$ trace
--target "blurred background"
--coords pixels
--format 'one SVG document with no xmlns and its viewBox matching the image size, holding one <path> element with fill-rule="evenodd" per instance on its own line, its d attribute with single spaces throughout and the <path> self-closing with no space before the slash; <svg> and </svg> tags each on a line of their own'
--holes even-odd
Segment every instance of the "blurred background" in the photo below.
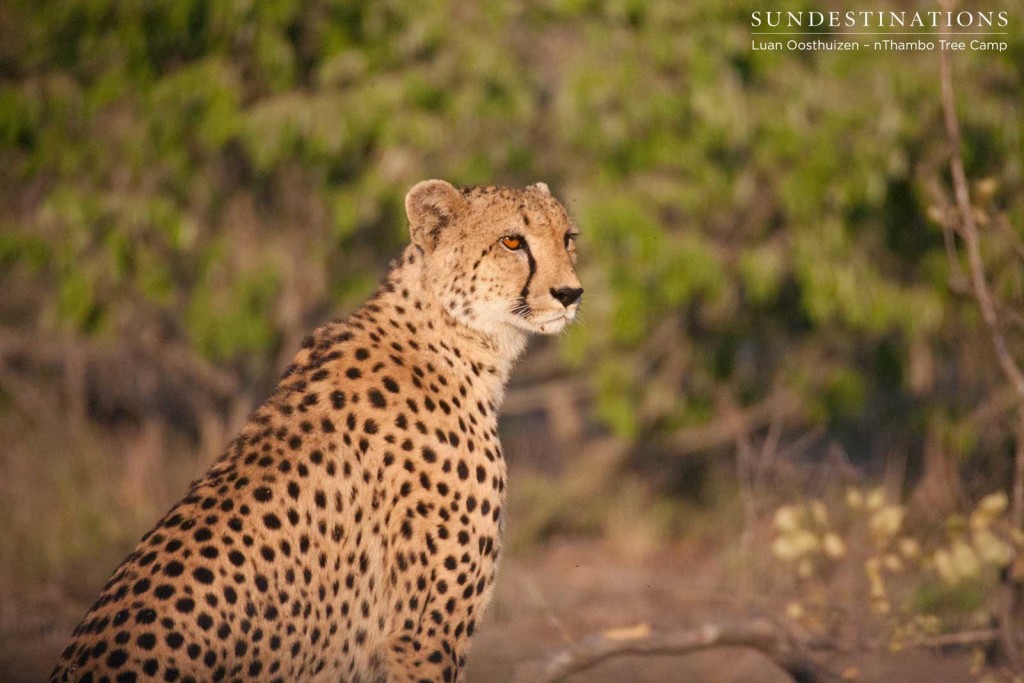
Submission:
<svg viewBox="0 0 1024 683">
<path fill-rule="evenodd" d="M 1024 451 L 1022 409 L 977 302 L 951 182 L 937 53 L 752 51 L 750 11 L 768 8 L 755 1 L 530 0 L 520 3 L 299 1 L 8 0 L 0 9 L 0 681 L 41 680 L 114 565 L 214 458 L 274 383 L 309 329 L 362 303 L 407 238 L 403 196 L 415 181 L 439 176 L 458 184 L 548 182 L 581 226 L 580 275 L 587 292 L 579 322 L 559 338 L 535 340 L 516 370 L 504 411 L 503 438 L 510 463 L 510 514 L 497 598 L 470 656 L 469 681 L 506 680 L 519 663 L 606 628 L 691 626 L 724 617 L 767 616 L 836 645 L 837 665 L 853 680 L 1003 680 L 1014 665 L 1014 643 L 1000 638 L 1023 547 L 1012 499 L 1015 453 Z M 1024 14 L 1016 0 L 993 0 L 964 8 L 1008 12 L 1006 52 L 959 52 L 952 59 L 964 158 L 984 275 L 1010 359 L 1024 365 Z M 578 680 L 788 680 L 755 653 L 612 661 Z M 778 10 L 865 9 L 854 2 L 792 0 Z M 869 9 L 933 10 L 931 3 L 876 0 Z M 943 636 L 976 635 L 951 648 Z"/>
</svg>

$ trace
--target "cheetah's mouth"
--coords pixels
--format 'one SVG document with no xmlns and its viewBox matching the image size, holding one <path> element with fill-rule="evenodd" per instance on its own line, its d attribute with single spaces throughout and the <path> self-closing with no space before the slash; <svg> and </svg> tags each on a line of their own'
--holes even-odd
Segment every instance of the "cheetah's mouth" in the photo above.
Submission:
<svg viewBox="0 0 1024 683">
<path fill-rule="evenodd" d="M 577 307 L 571 307 L 571 308 L 555 312 L 546 316 L 535 315 L 530 321 L 537 332 L 544 334 L 554 334 L 559 332 L 575 319 Z"/>
</svg>

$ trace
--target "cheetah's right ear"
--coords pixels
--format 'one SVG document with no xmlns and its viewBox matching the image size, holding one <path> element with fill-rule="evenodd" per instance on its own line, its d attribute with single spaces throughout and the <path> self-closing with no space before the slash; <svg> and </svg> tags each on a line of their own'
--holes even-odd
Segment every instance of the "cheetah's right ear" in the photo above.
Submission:
<svg viewBox="0 0 1024 683">
<path fill-rule="evenodd" d="M 426 251 L 431 251 L 436 247 L 440 234 L 466 206 L 466 200 L 456 188 L 446 181 L 434 179 L 419 182 L 406 194 L 405 205 L 410 227 L 411 240 Z"/>
</svg>

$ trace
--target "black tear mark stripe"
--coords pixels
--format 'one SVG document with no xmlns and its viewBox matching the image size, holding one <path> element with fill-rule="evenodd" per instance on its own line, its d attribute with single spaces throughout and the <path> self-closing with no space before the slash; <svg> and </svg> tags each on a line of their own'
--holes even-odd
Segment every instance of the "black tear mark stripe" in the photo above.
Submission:
<svg viewBox="0 0 1024 683">
<path fill-rule="evenodd" d="M 529 288 L 532 280 L 536 272 L 536 263 L 528 244 L 524 239 L 523 244 L 523 249 L 528 259 L 529 273 L 520 293 L 521 305 L 520 309 L 524 317 L 530 312 L 530 308 L 527 302 L 527 298 L 529 294 Z"/>
</svg>

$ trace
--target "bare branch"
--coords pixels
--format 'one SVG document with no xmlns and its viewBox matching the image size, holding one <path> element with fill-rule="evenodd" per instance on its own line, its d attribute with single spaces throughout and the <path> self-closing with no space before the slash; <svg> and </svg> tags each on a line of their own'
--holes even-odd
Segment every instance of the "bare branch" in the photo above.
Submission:
<svg viewBox="0 0 1024 683">
<path fill-rule="evenodd" d="M 801 683 L 838 683 L 843 679 L 818 661 L 786 631 L 767 619 L 756 618 L 747 621 L 705 625 L 697 628 L 676 630 L 658 633 L 645 624 L 628 629 L 616 629 L 592 635 L 564 649 L 557 651 L 542 659 L 524 664 L 517 668 L 514 679 L 517 683 L 552 683 L 572 674 L 585 670 L 613 657 L 628 655 L 680 655 L 721 647 L 741 647 L 759 651 Z"/>
<path fill-rule="evenodd" d="M 943 634 L 915 641 L 914 644 L 921 647 L 932 648 L 967 647 L 990 644 L 999 640 L 1000 636 L 998 629 L 991 628 Z"/>
<path fill-rule="evenodd" d="M 1019 401 L 1024 405 L 1024 375 L 1010 353 L 984 273 L 984 264 L 981 254 L 979 234 L 973 211 L 961 150 L 962 138 L 956 111 L 952 77 L 952 69 L 949 51 L 944 50 L 940 53 L 940 70 L 942 101 L 945 125 L 951 145 L 950 165 L 957 208 L 960 215 L 960 233 L 965 244 L 973 291 L 983 318 L 990 332 L 998 363 L 1017 395 Z"/>
<path fill-rule="evenodd" d="M 1024 375 L 1010 352 L 993 297 L 986 282 L 978 229 L 975 219 L 962 154 L 962 139 L 959 121 L 957 117 L 950 52 L 942 49 L 939 53 L 942 106 L 947 134 L 951 145 L 950 164 L 955 200 L 960 216 L 959 233 L 964 242 L 974 297 L 990 334 L 998 364 L 1017 397 L 1018 424 L 1012 493 L 1011 519 L 1018 530 L 1024 523 Z M 1020 587 L 1006 580 L 1001 587 L 997 612 L 1002 650 L 1014 668 L 1020 670 L 1024 665 L 1015 626 L 1015 616 L 1020 598 Z M 952 7 L 952 0 L 940 1 L 940 5 Z"/>
<path fill-rule="evenodd" d="M 550 397 L 552 390 L 557 391 L 565 396 L 566 407 L 573 406 L 578 401 L 589 396 L 589 384 L 586 377 L 577 376 L 544 381 L 526 386 L 511 387 L 502 406 L 502 413 L 506 416 L 517 416 L 526 415 L 536 411 L 544 411 L 550 407 Z"/>
<path fill-rule="evenodd" d="M 780 392 L 751 407 L 740 409 L 726 418 L 706 425 L 681 429 L 669 435 L 663 443 L 666 448 L 676 453 L 690 453 L 725 446 L 734 443 L 739 432 L 747 433 L 765 426 L 777 423 L 781 426 L 801 415 L 801 403 L 796 397 L 788 393 Z"/>
</svg>

